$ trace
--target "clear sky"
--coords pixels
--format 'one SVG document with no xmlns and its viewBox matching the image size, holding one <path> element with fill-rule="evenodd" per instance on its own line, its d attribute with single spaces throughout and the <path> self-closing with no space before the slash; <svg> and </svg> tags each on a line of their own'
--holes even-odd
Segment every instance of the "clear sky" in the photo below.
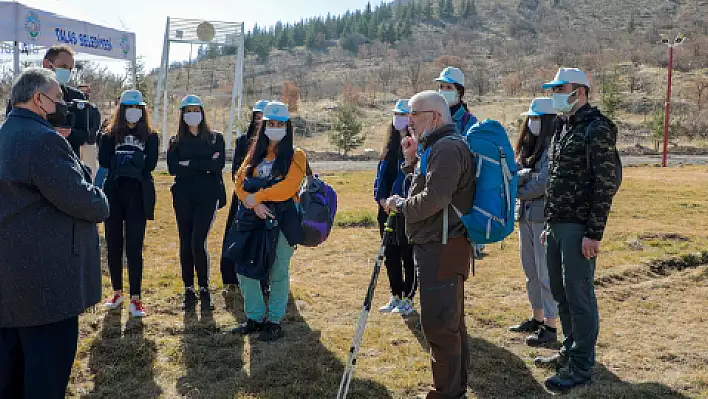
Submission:
<svg viewBox="0 0 708 399">
<path fill-rule="evenodd" d="M 284 22 L 293 22 L 300 19 L 320 15 L 324 16 L 329 12 L 336 16 L 349 10 L 362 9 L 368 0 L 188 0 L 145 0 L 127 1 L 105 0 L 19 0 L 25 5 L 60 14 L 64 16 L 114 28 L 131 31 L 136 34 L 138 56 L 143 56 L 149 69 L 159 67 L 167 17 L 235 22 L 245 21 L 246 32 L 256 23 L 261 26 L 269 26 L 280 20 Z M 171 60 L 188 59 L 189 45 L 175 45 L 171 50 Z M 107 64 L 111 70 L 121 69 L 123 65 L 112 65 Z M 372 5 L 380 4 L 377 0 L 372 1 Z"/>
</svg>

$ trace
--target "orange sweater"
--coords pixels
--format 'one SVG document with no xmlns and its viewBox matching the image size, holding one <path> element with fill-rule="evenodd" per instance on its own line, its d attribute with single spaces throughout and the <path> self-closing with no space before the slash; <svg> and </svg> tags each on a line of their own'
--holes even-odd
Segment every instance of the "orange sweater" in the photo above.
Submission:
<svg viewBox="0 0 708 399">
<path fill-rule="evenodd" d="M 299 190 L 306 171 L 306 155 L 304 151 L 300 149 L 295 149 L 290 167 L 286 176 L 282 181 L 268 188 L 260 190 L 254 194 L 254 198 L 257 203 L 268 202 L 282 202 L 292 198 L 297 200 L 296 196 Z M 250 159 L 246 158 L 237 173 L 235 187 L 235 192 L 240 201 L 245 201 L 246 197 L 250 194 L 243 189 L 243 184 L 246 171 L 246 166 L 250 163 Z M 270 148 L 266 156 L 266 160 L 271 161 L 275 159 L 275 155 Z M 254 176 L 257 176 L 257 169 L 254 169 Z"/>
</svg>

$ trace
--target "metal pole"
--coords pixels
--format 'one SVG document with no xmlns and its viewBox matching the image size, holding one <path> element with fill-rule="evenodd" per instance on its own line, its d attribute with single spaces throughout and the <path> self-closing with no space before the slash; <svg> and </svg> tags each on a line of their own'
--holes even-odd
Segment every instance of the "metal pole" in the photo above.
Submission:
<svg viewBox="0 0 708 399">
<path fill-rule="evenodd" d="M 14 41 L 13 50 L 13 72 L 14 76 L 18 76 L 20 73 L 20 52 L 19 43 L 18 41 Z"/>
<path fill-rule="evenodd" d="M 160 70 L 158 77 L 157 88 L 155 96 L 155 102 L 153 106 L 153 126 L 158 126 L 159 122 L 159 112 L 163 89 L 164 91 L 164 81 L 167 75 L 166 64 L 167 66 L 167 47 L 169 44 L 169 33 L 170 19 L 168 16 L 167 20 L 164 39 Z M 167 148 L 165 132 L 163 132 L 163 140 L 162 147 L 165 152 Z"/>
<path fill-rule="evenodd" d="M 170 16 L 167 19 L 167 24 L 168 28 L 166 32 L 165 43 L 165 49 L 163 71 L 164 69 L 163 86 L 163 118 L 162 122 L 163 138 L 163 151 L 167 152 L 168 146 L 168 140 L 169 134 L 167 130 L 168 95 L 169 71 L 169 53 L 170 45 L 169 34 Z"/>
<path fill-rule="evenodd" d="M 19 41 L 15 40 L 13 47 L 13 72 L 14 76 L 18 76 L 20 73 L 20 54 Z M 15 3 L 15 17 L 14 21 L 13 26 L 14 27 L 12 31 L 16 39 L 20 38 L 19 37 L 19 32 L 18 26 L 20 19 L 20 8 L 21 4 Z"/>
<path fill-rule="evenodd" d="M 351 344 L 347 361 L 339 387 L 337 395 L 337 399 L 346 399 L 354 373 L 354 369 L 356 365 L 359 350 L 362 342 L 367 320 L 369 315 L 378 278 L 385 255 L 385 251 L 389 236 L 394 233 L 394 229 L 396 213 L 391 211 L 386 222 L 382 239 L 382 244 L 379 250 L 372 274 L 370 283 L 364 301 L 363 308 L 357 323 L 354 337 Z"/>
<path fill-rule="evenodd" d="M 667 92 L 667 97 L 665 105 L 665 112 L 664 135 L 664 143 L 662 161 L 662 167 L 667 167 L 667 162 L 668 140 L 669 132 L 670 110 L 671 93 L 672 85 L 672 75 L 673 53 L 673 45 L 669 45 L 668 79 Z"/>
<path fill-rule="evenodd" d="M 239 48 L 236 61 L 234 73 L 234 79 L 232 88 L 232 92 L 230 112 L 227 136 L 227 149 L 233 148 L 233 131 L 236 112 L 238 112 L 238 119 L 240 122 L 241 103 L 243 58 L 244 54 L 243 50 L 244 42 L 244 34 L 243 25 L 242 23 L 239 42 Z M 238 111 L 236 109 L 238 103 Z"/>
</svg>

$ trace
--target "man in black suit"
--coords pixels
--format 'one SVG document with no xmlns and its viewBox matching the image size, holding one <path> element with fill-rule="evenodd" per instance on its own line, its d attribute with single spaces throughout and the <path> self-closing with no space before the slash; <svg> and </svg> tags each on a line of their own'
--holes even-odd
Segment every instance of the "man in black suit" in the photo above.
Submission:
<svg viewBox="0 0 708 399">
<path fill-rule="evenodd" d="M 51 399 L 64 398 L 77 347 L 78 335 L 78 316 L 99 301 L 101 296 L 101 272 L 97 224 L 107 218 L 109 211 L 107 199 L 103 192 L 90 183 L 89 170 L 82 164 L 66 140 L 59 135 L 53 126 L 66 118 L 67 111 L 60 85 L 52 71 L 40 68 L 30 68 L 22 73 L 12 86 L 11 99 L 13 108 L 0 131 L 0 277 L 0 398 Z"/>
<path fill-rule="evenodd" d="M 76 100 L 86 100 L 84 94 L 79 90 L 68 85 L 69 80 L 74 67 L 74 51 L 71 47 L 64 45 L 57 45 L 49 48 L 44 57 L 42 66 L 55 72 L 56 78 L 60 84 L 63 95 L 63 101 L 67 103 Z M 55 126 L 57 132 L 68 140 L 75 154 L 80 157 L 80 147 L 88 142 L 90 137 L 89 131 L 89 127 L 86 121 L 80 120 L 76 120 L 73 127 L 59 126 Z M 9 103 L 6 110 L 6 114 L 9 114 L 13 106 Z"/>
</svg>

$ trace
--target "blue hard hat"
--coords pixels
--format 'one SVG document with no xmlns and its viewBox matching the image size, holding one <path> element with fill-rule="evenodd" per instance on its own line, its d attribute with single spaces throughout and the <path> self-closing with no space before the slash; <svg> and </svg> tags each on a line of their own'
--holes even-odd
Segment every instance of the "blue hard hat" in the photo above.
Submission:
<svg viewBox="0 0 708 399">
<path fill-rule="evenodd" d="M 144 101 L 143 96 L 141 92 L 137 90 L 125 90 L 122 94 L 120 98 L 120 104 L 127 105 L 139 105 L 143 106 L 147 104 Z"/>
<path fill-rule="evenodd" d="M 202 100 L 197 96 L 195 95 L 186 95 L 181 101 L 180 105 L 180 109 L 182 109 L 188 106 L 203 106 Z"/>
<path fill-rule="evenodd" d="M 252 111 L 255 112 L 263 112 L 266 106 L 268 105 L 269 101 L 267 100 L 261 100 L 254 104 Z"/>
<path fill-rule="evenodd" d="M 280 102 L 269 102 L 265 108 L 263 112 L 263 120 L 274 120 L 278 121 L 283 122 L 290 120 L 290 115 L 287 107 L 284 103 Z"/>
</svg>

